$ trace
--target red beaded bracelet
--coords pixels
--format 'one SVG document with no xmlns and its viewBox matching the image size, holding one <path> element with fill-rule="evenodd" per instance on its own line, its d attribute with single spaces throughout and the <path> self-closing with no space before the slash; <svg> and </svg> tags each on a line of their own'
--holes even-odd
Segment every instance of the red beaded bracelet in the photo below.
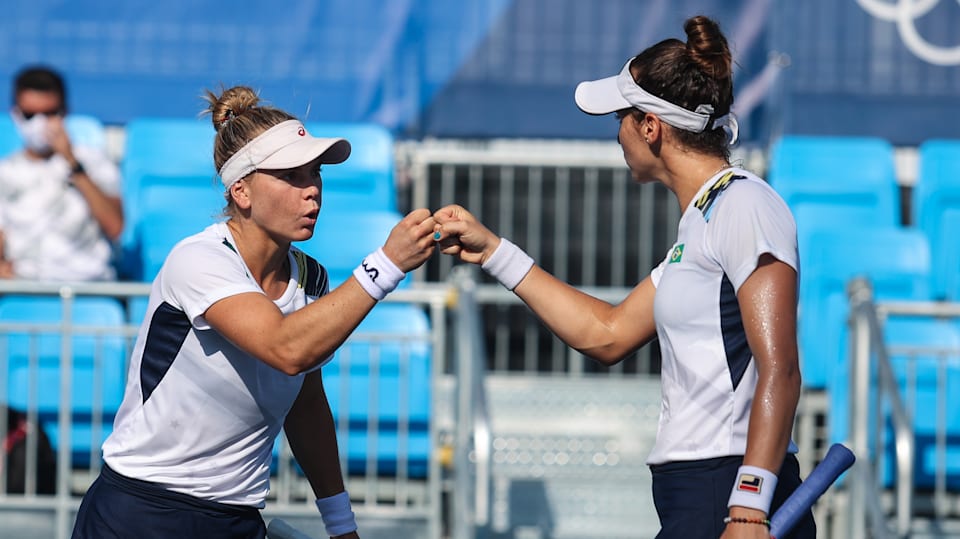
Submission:
<svg viewBox="0 0 960 539">
<path fill-rule="evenodd" d="M 752 524 L 765 525 L 769 530 L 770 526 L 770 520 L 768 519 L 749 518 L 737 517 L 727 517 L 723 519 L 724 524 L 733 523 Z"/>
</svg>

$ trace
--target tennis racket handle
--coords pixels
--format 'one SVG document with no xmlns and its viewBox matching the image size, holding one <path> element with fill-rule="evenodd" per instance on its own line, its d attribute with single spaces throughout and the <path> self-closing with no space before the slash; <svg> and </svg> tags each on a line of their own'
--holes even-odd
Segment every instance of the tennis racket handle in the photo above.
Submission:
<svg viewBox="0 0 960 539">
<path fill-rule="evenodd" d="M 841 474 L 853 465 L 855 457 L 851 450 L 839 443 L 835 443 L 829 449 L 825 457 L 814 469 L 800 486 L 792 493 L 771 518 L 770 529 L 771 536 L 775 539 L 782 537 L 791 531 L 800 519 Z"/>
<path fill-rule="evenodd" d="M 281 519 L 273 518 L 267 526 L 267 537 L 270 539 L 311 539 L 309 536 L 299 531 Z"/>
</svg>

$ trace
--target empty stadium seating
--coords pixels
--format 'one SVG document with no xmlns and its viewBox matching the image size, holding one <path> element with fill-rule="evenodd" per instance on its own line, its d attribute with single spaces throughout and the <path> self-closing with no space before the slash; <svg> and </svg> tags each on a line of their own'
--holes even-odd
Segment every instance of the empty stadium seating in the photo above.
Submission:
<svg viewBox="0 0 960 539">
<path fill-rule="evenodd" d="M 429 427 L 430 415 L 431 346 L 429 341 L 430 323 L 422 309 L 413 305 L 380 303 L 365 318 L 349 340 L 337 351 L 332 361 L 323 368 L 326 391 L 340 429 L 340 449 L 351 473 L 364 473 L 370 465 L 375 473 L 383 475 L 403 474 L 410 477 L 425 477 L 430 451 Z M 324 207 L 319 216 L 314 236 L 309 240 L 294 245 L 319 261 L 329 272 L 332 289 L 343 283 L 367 254 L 383 245 L 393 227 L 402 217 L 398 212 L 387 210 L 360 210 L 346 211 L 342 208 L 328 209 Z M 407 287 L 411 280 L 408 276 L 397 288 Z"/>
<path fill-rule="evenodd" d="M 339 208 L 329 208 L 325 206 L 320 212 L 312 239 L 294 244 L 299 248 L 319 261 L 329 271 L 332 289 L 348 278 L 366 255 L 383 245 L 392 229 L 404 216 L 392 210 L 360 210 L 352 211 Z M 401 288 L 407 286 L 412 280 L 408 277 L 399 284 Z"/>
<path fill-rule="evenodd" d="M 924 300 L 929 298 L 930 254 L 926 238 L 920 232 L 893 226 L 855 227 L 820 228 L 810 233 L 807 251 L 801 263 L 801 272 L 799 340 L 802 372 L 805 387 L 823 389 L 832 375 L 832 370 L 848 370 L 848 334 L 846 322 L 848 313 L 847 284 L 853 277 L 864 276 L 871 279 L 876 299 Z"/>
<path fill-rule="evenodd" d="M 916 184 L 913 189 L 912 207 L 914 224 L 929 238 L 932 251 L 932 291 L 935 299 L 960 300 L 960 245 L 955 234 L 960 230 L 960 140 L 930 140 L 919 146 L 919 167 Z"/>
<path fill-rule="evenodd" d="M 960 328 L 949 321 L 926 316 L 922 317 L 897 317 L 887 320 L 884 326 L 884 340 L 889 350 L 891 365 L 900 390 L 900 395 L 911 419 L 915 439 L 914 480 L 917 486 L 930 489 L 935 485 L 935 471 L 939 466 L 936 459 L 935 444 L 939 423 L 944 427 L 948 455 L 960 452 L 960 363 L 956 354 L 960 349 Z M 830 406 L 830 441 L 847 443 L 850 423 L 850 369 L 834 369 L 828 383 Z M 885 421 L 884 467 L 881 482 L 886 488 L 894 485 L 894 442 L 889 421 Z M 947 457 L 947 482 L 951 489 L 960 489 L 960 470 L 955 459 Z M 870 394 L 875 396 L 878 385 L 877 361 L 871 361 Z M 882 412 L 885 418 L 889 413 L 888 404 Z M 872 407 L 875 401 L 873 396 L 868 404 Z"/>
<path fill-rule="evenodd" d="M 75 297 L 69 322 L 77 326 L 99 327 L 101 334 L 79 328 L 69 342 L 72 365 L 70 445 L 74 464 L 81 466 L 98 457 L 100 445 L 112 428 L 113 418 L 122 398 L 126 373 L 126 346 L 119 330 L 124 322 L 123 308 L 117 299 L 104 297 Z M 32 331 L 8 328 L 0 333 L 0 348 L 5 359 L 8 377 L 6 391 L 8 405 L 24 410 L 36 405 L 42 423 L 54 446 L 60 443 L 57 416 L 61 398 L 62 339 L 63 305 L 59 297 L 8 295 L 0 298 L 0 324 L 27 323 L 36 325 Z"/>
<path fill-rule="evenodd" d="M 182 187 L 184 192 L 178 203 L 168 207 L 170 212 L 193 212 L 192 205 L 198 205 L 205 211 L 210 205 L 205 197 L 196 198 L 199 188 L 207 187 L 211 201 L 219 202 L 215 190 L 217 178 L 213 163 L 213 140 L 215 132 L 208 120 L 192 119 L 137 118 L 126 125 L 126 141 L 122 165 L 123 183 L 123 198 L 126 226 L 120 240 L 121 251 L 120 272 L 126 279 L 145 280 L 152 278 L 144 272 L 143 250 L 152 248 L 143 244 L 142 223 L 145 211 L 156 213 L 159 204 L 144 201 L 150 193 L 157 194 L 163 192 L 165 201 L 176 200 L 173 188 Z M 159 191 L 149 191 L 155 185 L 166 186 Z"/>
<path fill-rule="evenodd" d="M 780 194 L 791 208 L 799 226 L 816 223 L 824 214 L 821 209 L 816 218 L 806 216 L 808 208 L 831 208 L 837 218 L 830 223 L 891 225 L 899 223 L 899 190 L 896 177 L 893 148 L 889 142 L 878 138 L 856 137 L 821 137 L 792 135 L 780 138 L 771 149 L 767 180 Z"/>
<path fill-rule="evenodd" d="M 346 433 L 340 431 L 340 449 L 352 473 L 363 473 L 370 462 L 377 475 L 391 475 L 402 473 L 411 477 L 425 477 L 430 453 L 429 429 L 431 394 L 431 347 L 429 343 L 430 325 L 423 310 L 407 304 L 378 304 L 354 332 L 354 337 L 337 351 L 332 361 L 323 367 L 324 386 L 338 425 L 346 425 Z"/>
<path fill-rule="evenodd" d="M 326 208 L 388 210 L 397 211 L 397 192 L 394 173 L 395 167 L 392 134 L 381 125 L 364 123 L 337 123 L 307 122 L 305 126 L 312 136 L 346 138 L 351 144 L 351 156 L 343 163 L 323 167 L 323 201 Z"/>
</svg>

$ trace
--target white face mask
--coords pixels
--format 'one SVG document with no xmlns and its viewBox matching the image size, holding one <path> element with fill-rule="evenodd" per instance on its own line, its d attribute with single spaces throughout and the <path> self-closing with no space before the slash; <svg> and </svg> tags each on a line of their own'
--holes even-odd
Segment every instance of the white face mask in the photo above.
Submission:
<svg viewBox="0 0 960 539">
<path fill-rule="evenodd" d="M 50 147 L 48 139 L 48 119 L 46 115 L 42 114 L 35 114 L 29 120 L 24 118 L 20 112 L 16 110 L 11 113 L 16 126 L 26 148 L 37 153 L 45 153 L 49 151 Z"/>
</svg>

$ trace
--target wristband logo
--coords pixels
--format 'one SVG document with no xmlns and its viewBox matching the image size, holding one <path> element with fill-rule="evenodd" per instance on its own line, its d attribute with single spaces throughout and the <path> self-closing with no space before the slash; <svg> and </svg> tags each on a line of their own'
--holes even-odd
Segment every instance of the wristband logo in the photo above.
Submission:
<svg viewBox="0 0 960 539">
<path fill-rule="evenodd" d="M 745 473 L 740 475 L 737 484 L 737 490 L 756 494 L 760 494 L 763 478 L 759 476 Z"/>
<path fill-rule="evenodd" d="M 960 45 L 949 47 L 934 45 L 921 36 L 916 26 L 916 20 L 924 16 L 939 4 L 940 0 L 895 0 L 891 3 L 884 0 L 857 0 L 857 4 L 865 11 L 875 18 L 883 21 L 894 22 L 904 44 L 909 51 L 919 58 L 931 64 L 947 66 L 952 65 L 960 65 Z"/>
<path fill-rule="evenodd" d="M 366 260 L 364 260 L 361 265 L 363 269 L 367 274 L 370 277 L 371 281 L 375 282 L 379 275 L 379 271 L 377 268 L 369 266 Z"/>
</svg>

